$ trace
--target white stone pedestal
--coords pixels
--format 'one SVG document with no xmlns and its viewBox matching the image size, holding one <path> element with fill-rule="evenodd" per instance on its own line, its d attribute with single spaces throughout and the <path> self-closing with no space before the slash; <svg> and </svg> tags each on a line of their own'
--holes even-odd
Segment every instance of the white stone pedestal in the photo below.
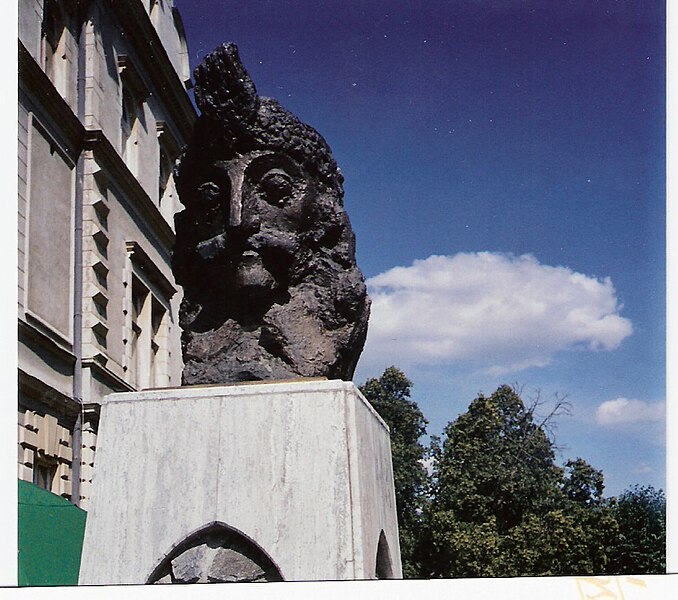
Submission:
<svg viewBox="0 0 678 600">
<path fill-rule="evenodd" d="M 185 556 L 218 552 L 202 533 L 219 533 L 255 548 L 285 580 L 343 580 L 401 576 L 401 570 L 389 436 L 386 425 L 352 383 L 322 380 L 301 380 L 289 382 L 187 387 L 108 395 L 102 405 L 91 500 L 87 518 L 80 574 L 80 584 L 140 584 L 157 580 L 175 556 L 188 548 L 189 552 L 173 562 L 173 570 L 203 569 L 194 576 L 205 582 L 217 563 L 202 557 L 202 566 L 188 565 Z M 194 549 L 196 538 L 203 545 Z"/>
</svg>

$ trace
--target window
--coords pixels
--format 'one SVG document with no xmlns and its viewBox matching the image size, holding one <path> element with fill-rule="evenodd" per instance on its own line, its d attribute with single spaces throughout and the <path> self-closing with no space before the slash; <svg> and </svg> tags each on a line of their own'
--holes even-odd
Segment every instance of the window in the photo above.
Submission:
<svg viewBox="0 0 678 600">
<path fill-rule="evenodd" d="M 130 375 L 133 382 L 139 383 L 142 378 L 141 375 L 144 369 L 143 351 L 140 352 L 139 348 L 143 343 L 143 327 L 145 318 L 144 311 L 144 307 L 148 294 L 148 290 L 142 285 L 137 277 L 133 275 L 132 282 L 131 323 L 131 348 Z"/>
<path fill-rule="evenodd" d="M 134 175 L 138 175 L 138 149 L 140 138 L 145 127 L 144 104 L 149 92 L 140 75 L 126 55 L 118 55 L 118 67 L 120 78 L 121 141 L 120 152 L 123 159 Z"/>
<path fill-rule="evenodd" d="M 58 3 L 53 0 L 45 0 L 44 7 L 42 27 L 42 52 L 43 66 L 48 75 L 52 72 L 54 61 L 57 56 L 58 47 L 63 33 L 64 28 L 59 8 Z"/>
<path fill-rule="evenodd" d="M 173 170 L 174 162 L 179 153 L 179 148 L 175 136 L 171 133 L 169 125 L 163 121 L 156 121 L 156 127 L 158 142 L 158 205 L 164 217 L 171 221 L 173 216 L 177 209 L 174 201 L 175 195 L 175 191 L 173 179 Z"/>
<path fill-rule="evenodd" d="M 153 387 L 164 387 L 170 384 L 170 353 L 169 342 L 170 338 L 171 316 L 169 300 L 175 291 L 136 243 L 128 242 L 129 269 L 126 284 L 128 290 L 127 333 L 124 337 L 126 346 L 124 369 L 127 375 L 127 381 L 138 389 Z"/>
<path fill-rule="evenodd" d="M 136 174 L 137 159 L 138 137 L 137 124 L 141 108 L 139 103 L 130 89 L 123 84 L 122 100 L 121 137 L 121 143 L 122 157 L 132 172 Z"/>
<path fill-rule="evenodd" d="M 158 197 L 160 206 L 163 206 L 163 199 L 169 183 L 170 177 L 172 174 L 172 162 L 165 148 L 160 144 L 159 153 L 159 190 Z"/>
<path fill-rule="evenodd" d="M 165 383 L 162 363 L 163 355 L 162 351 L 165 344 L 165 333 L 164 329 L 167 311 L 156 298 L 151 298 L 151 327 L 150 344 L 151 348 L 150 359 L 150 371 L 149 376 L 150 380 L 154 386 L 160 386 Z"/>
<path fill-rule="evenodd" d="M 156 387 L 161 387 L 168 384 L 166 357 L 167 353 L 166 332 L 168 309 L 150 291 L 137 276 L 132 275 L 132 297 L 130 369 L 131 379 L 139 388 Z"/>
<path fill-rule="evenodd" d="M 68 101 L 69 64 L 66 51 L 66 34 L 69 17 L 66 11 L 66 3 L 55 0 L 44 0 L 41 36 L 41 57 L 43 69 L 61 95 Z"/>
<path fill-rule="evenodd" d="M 33 484 L 48 491 L 51 491 L 57 468 L 57 465 L 55 461 L 51 461 L 41 458 L 36 458 L 33 468 Z"/>
</svg>

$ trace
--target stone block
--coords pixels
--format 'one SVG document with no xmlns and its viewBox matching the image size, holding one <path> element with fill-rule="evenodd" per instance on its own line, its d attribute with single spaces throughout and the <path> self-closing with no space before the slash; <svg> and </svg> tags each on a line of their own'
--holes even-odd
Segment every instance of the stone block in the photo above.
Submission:
<svg viewBox="0 0 678 600">
<path fill-rule="evenodd" d="M 208 548 L 206 544 L 191 548 L 171 561 L 172 569 L 172 573 L 176 582 L 181 583 L 196 583 L 205 577 L 205 564 L 207 557 L 212 558 L 212 549 Z"/>
<path fill-rule="evenodd" d="M 45 415 L 43 418 L 38 430 L 38 445 L 40 449 L 42 449 L 47 456 L 56 456 L 58 452 L 58 432 L 59 426 L 56 418 L 51 415 Z"/>
<path fill-rule="evenodd" d="M 71 473 L 71 466 L 65 463 L 60 463 L 57 467 L 55 475 L 55 480 L 69 480 Z"/>
<path fill-rule="evenodd" d="M 97 435 L 90 429 L 83 429 L 82 434 L 82 444 L 83 448 L 86 447 L 95 450 L 96 448 L 96 443 Z"/>
<path fill-rule="evenodd" d="M 213 582 L 251 582 L 266 581 L 266 573 L 256 562 L 234 550 L 230 548 L 220 548 L 217 552 L 212 561 L 207 574 L 208 581 Z"/>
<path fill-rule="evenodd" d="M 35 431 L 31 431 L 23 427 L 18 427 L 18 443 L 26 447 L 29 447 L 34 449 L 38 447 L 38 436 Z"/>
<path fill-rule="evenodd" d="M 175 388 L 109 395 L 103 402 L 80 574 L 80 584 L 137 584 L 176 581 L 240 581 L 372 579 L 377 572 L 400 578 L 401 570 L 388 428 L 352 383 L 322 380 L 298 380 L 287 382 Z"/>
<path fill-rule="evenodd" d="M 59 445 L 69 446 L 70 444 L 71 435 L 70 431 L 66 428 L 59 425 L 57 429 L 58 435 L 58 441 Z"/>
<path fill-rule="evenodd" d="M 81 451 L 81 463 L 84 464 L 90 465 L 94 464 L 95 454 L 91 448 L 84 446 Z"/>
<path fill-rule="evenodd" d="M 58 448 L 58 458 L 65 461 L 72 462 L 72 449 L 64 445 L 60 444 Z"/>
<path fill-rule="evenodd" d="M 18 479 L 26 481 L 32 482 L 33 478 L 33 471 L 32 466 L 27 466 L 19 463 L 18 468 Z"/>
<path fill-rule="evenodd" d="M 18 461 L 20 465 L 24 465 L 32 468 L 34 461 L 34 449 L 25 447 L 21 445 L 19 447 L 19 452 Z"/>
<path fill-rule="evenodd" d="M 56 478 L 53 483 L 52 490 L 55 494 L 65 497 L 70 497 L 72 493 L 72 488 L 70 480 L 65 479 L 61 478 Z"/>
<path fill-rule="evenodd" d="M 39 424 L 42 418 L 33 411 L 27 410 L 24 414 L 24 425 L 28 430 L 33 431 L 37 431 L 39 427 Z"/>
</svg>

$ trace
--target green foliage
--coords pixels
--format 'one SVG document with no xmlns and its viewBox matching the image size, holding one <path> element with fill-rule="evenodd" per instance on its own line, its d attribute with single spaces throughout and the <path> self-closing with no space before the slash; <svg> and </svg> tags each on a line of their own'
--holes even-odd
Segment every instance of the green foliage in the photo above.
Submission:
<svg viewBox="0 0 678 600">
<path fill-rule="evenodd" d="M 597 470 L 580 458 L 573 460 L 568 460 L 565 465 L 566 471 L 562 488 L 567 498 L 576 503 L 583 506 L 596 506 L 601 503 L 604 486 L 604 479 L 602 471 Z"/>
<path fill-rule="evenodd" d="M 547 417 L 538 419 L 535 413 L 540 404 L 538 399 L 527 407 L 516 390 L 502 385 L 489 398 L 480 394 L 458 418 L 446 426 L 442 440 L 432 437 L 428 452 L 418 440 L 425 432 L 426 420 L 410 396 L 411 382 L 395 367 L 388 368 L 379 379 L 369 379 L 360 389 L 390 427 L 403 571 L 404 577 L 499 577 L 533 575 L 569 575 L 662 573 L 665 569 L 665 499 L 662 491 L 635 486 L 616 499 L 604 499 L 604 474 L 581 458 L 566 461 L 563 469 L 556 464 L 553 443 L 548 434 L 563 404 L 559 401 Z M 428 474 L 422 463 L 426 455 L 432 459 L 432 475 Z"/>
<path fill-rule="evenodd" d="M 451 510 L 435 510 L 428 513 L 428 519 L 422 540 L 428 552 L 424 555 L 422 577 L 491 577 L 498 576 L 497 567 L 500 539 L 497 533 L 495 520 L 491 518 L 486 522 L 478 524 L 459 521 Z"/>
<path fill-rule="evenodd" d="M 644 487 L 633 486 L 611 503 L 612 512 L 619 526 L 619 535 L 612 546 L 610 564 L 608 572 L 619 574 L 665 573 L 666 568 L 665 556 L 666 540 L 666 527 L 665 523 L 666 503 L 663 491 L 655 489 L 651 486 Z"/>
<path fill-rule="evenodd" d="M 590 510 L 574 505 L 567 507 L 549 511 L 543 515 L 529 514 L 502 539 L 502 568 L 498 574 L 505 576 L 536 575 L 581 575 L 605 573 L 607 561 L 607 547 L 617 532 L 617 526 L 609 510 Z"/>
<path fill-rule="evenodd" d="M 439 509 L 451 510 L 460 521 L 480 524 L 494 516 L 498 533 L 505 533 L 520 522 L 526 512 L 539 510 L 543 506 L 553 506 L 557 496 L 557 484 L 563 471 L 555 466 L 552 446 L 544 431 L 534 423 L 531 412 L 527 410 L 519 396 L 509 386 L 502 386 L 489 398 L 481 395 L 472 402 L 467 412 L 461 415 L 443 431 L 446 438 L 436 462 L 435 473 L 437 481 L 434 505 Z"/>
<path fill-rule="evenodd" d="M 403 563 L 403 572 L 405 577 L 415 577 L 419 575 L 419 565 L 417 557 L 417 547 L 418 533 L 421 526 L 421 515 L 426 496 L 428 476 L 422 462 L 427 451 L 419 441 L 420 437 L 426 433 L 426 420 L 415 402 L 410 399 L 411 383 L 401 371 L 394 367 L 388 367 L 379 379 L 371 378 L 359 389 L 388 425 L 390 430 L 395 489 L 400 536 L 401 555 Z"/>
<path fill-rule="evenodd" d="M 539 423 L 535 422 L 535 404 L 527 408 L 517 392 L 508 386 L 501 386 L 489 397 L 479 395 L 464 413 L 446 427 L 444 441 L 433 448 L 435 460 L 432 499 L 426 513 L 423 546 L 429 550 L 424 564 L 429 576 L 438 577 L 590 574 L 604 572 L 608 561 L 607 548 L 618 532 L 610 509 L 599 506 L 603 487 L 602 474 L 581 459 L 567 462 L 565 470 L 556 465 L 553 445 L 545 430 L 556 411 Z"/>
</svg>

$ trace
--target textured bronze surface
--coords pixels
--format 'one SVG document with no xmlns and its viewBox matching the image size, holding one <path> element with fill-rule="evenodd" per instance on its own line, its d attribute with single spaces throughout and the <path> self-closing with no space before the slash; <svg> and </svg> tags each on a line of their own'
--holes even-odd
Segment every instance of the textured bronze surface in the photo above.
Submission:
<svg viewBox="0 0 678 600">
<path fill-rule="evenodd" d="M 370 306 L 363 277 L 355 262 L 355 237 L 343 207 L 342 176 L 325 140 L 311 127 L 301 122 L 272 99 L 258 97 L 255 87 L 241 63 L 235 44 L 224 44 L 209 54 L 195 72 L 195 100 L 201 112 L 190 142 L 180 158 L 175 173 L 176 185 L 185 210 L 175 215 L 176 239 L 172 262 L 175 278 L 185 291 L 180 313 L 185 385 L 320 376 L 350 380 L 365 341 Z"/>
</svg>

